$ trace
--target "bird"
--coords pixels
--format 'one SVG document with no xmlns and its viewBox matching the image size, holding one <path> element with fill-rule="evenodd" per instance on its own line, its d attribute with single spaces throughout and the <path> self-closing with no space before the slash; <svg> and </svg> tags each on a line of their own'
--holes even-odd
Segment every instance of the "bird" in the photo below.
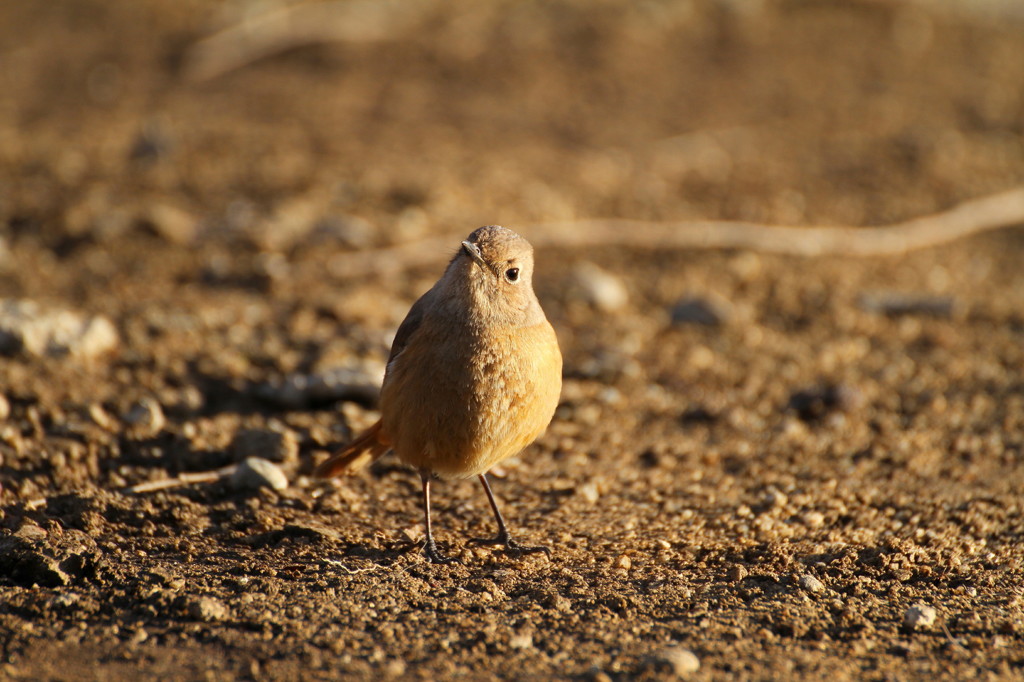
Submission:
<svg viewBox="0 0 1024 682">
<path fill-rule="evenodd" d="M 487 479 L 487 472 L 501 461 L 522 451 L 544 432 L 554 416 L 561 390 L 562 357 L 556 335 L 533 289 L 534 258 L 531 243 L 512 230 L 493 224 L 475 229 L 460 245 L 439 280 L 415 302 L 397 330 L 388 359 L 379 400 L 380 419 L 315 470 L 317 477 L 330 478 L 372 462 L 390 451 L 420 474 L 425 531 L 423 551 L 429 562 L 443 564 L 453 561 L 437 548 L 431 522 L 431 479 L 478 477 L 486 494 L 497 526 L 497 536 L 473 543 L 504 546 L 506 553 L 517 555 L 551 551 L 548 547 L 523 545 L 512 538 Z"/>
</svg>

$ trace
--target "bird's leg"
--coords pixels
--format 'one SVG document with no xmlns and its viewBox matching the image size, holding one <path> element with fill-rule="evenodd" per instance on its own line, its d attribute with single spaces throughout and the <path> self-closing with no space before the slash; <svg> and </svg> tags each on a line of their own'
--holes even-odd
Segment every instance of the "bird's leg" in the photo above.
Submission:
<svg viewBox="0 0 1024 682">
<path fill-rule="evenodd" d="M 493 539 L 475 539 L 471 541 L 476 544 L 487 545 L 504 545 L 508 552 L 514 554 L 525 554 L 543 552 L 550 556 L 552 550 L 545 546 L 529 546 L 521 544 L 512 539 L 502 515 L 498 507 L 485 473 L 478 475 L 486 493 L 498 527 L 498 534 Z"/>
<path fill-rule="evenodd" d="M 439 552 L 433 539 L 431 519 L 430 496 L 430 486 L 431 476 L 429 472 L 425 471 L 420 472 L 422 482 L 423 500 L 425 520 L 425 534 L 424 553 L 430 562 L 435 563 L 444 564 L 454 562 L 453 558 L 445 556 Z"/>
</svg>

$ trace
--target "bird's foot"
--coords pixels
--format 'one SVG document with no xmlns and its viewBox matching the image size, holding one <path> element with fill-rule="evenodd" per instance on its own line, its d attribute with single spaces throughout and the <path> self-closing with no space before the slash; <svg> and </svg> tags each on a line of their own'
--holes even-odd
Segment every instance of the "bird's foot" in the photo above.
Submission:
<svg viewBox="0 0 1024 682">
<path fill-rule="evenodd" d="M 472 544 L 487 546 L 494 546 L 499 545 L 504 546 L 506 553 L 517 556 L 542 552 L 551 557 L 551 549 L 546 546 L 536 546 L 524 545 L 512 539 L 508 533 L 505 533 L 499 533 L 495 538 L 474 538 L 469 541 Z"/>
<path fill-rule="evenodd" d="M 431 563 L 438 564 L 449 564 L 457 561 L 456 558 L 446 556 L 440 552 L 432 539 L 424 543 L 423 553 Z"/>
</svg>

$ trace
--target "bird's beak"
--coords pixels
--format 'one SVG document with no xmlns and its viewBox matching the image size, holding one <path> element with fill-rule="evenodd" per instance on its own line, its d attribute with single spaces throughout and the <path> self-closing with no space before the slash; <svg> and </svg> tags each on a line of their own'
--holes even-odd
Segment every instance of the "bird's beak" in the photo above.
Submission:
<svg viewBox="0 0 1024 682">
<path fill-rule="evenodd" d="M 488 269 L 478 246 L 474 243 L 467 241 L 463 241 L 461 244 L 464 251 L 479 265 L 486 270 Z"/>
</svg>

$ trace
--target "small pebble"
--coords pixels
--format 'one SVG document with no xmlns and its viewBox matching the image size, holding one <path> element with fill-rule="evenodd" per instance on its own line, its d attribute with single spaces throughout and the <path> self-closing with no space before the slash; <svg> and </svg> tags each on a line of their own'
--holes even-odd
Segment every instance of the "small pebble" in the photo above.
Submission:
<svg viewBox="0 0 1024 682">
<path fill-rule="evenodd" d="M 613 312 L 621 309 L 628 303 L 628 291 L 620 279 L 591 263 L 582 263 L 573 270 L 570 291 L 578 298 L 604 312 Z"/>
<path fill-rule="evenodd" d="M 534 645 L 532 633 L 528 632 L 522 632 L 511 637 L 509 641 L 509 647 L 514 650 L 532 649 Z"/>
<path fill-rule="evenodd" d="M 861 294 L 859 301 L 861 308 L 869 312 L 892 317 L 906 315 L 923 315 L 941 318 L 951 318 L 956 311 L 956 301 L 950 296 L 935 296 L 923 294 L 906 294 L 890 292 Z"/>
<path fill-rule="evenodd" d="M 401 678 L 405 677 L 407 670 L 407 664 L 402 660 L 398 658 L 394 658 L 387 662 L 383 668 L 385 676 L 393 678 Z"/>
<path fill-rule="evenodd" d="M 591 482 L 578 486 L 577 491 L 586 502 L 590 504 L 594 504 L 600 499 L 600 494 L 596 484 Z"/>
<path fill-rule="evenodd" d="M 572 610 L 572 601 L 563 596 L 556 594 L 551 600 L 550 605 L 557 611 L 564 613 L 566 613 Z"/>
<path fill-rule="evenodd" d="M 424 532 L 421 526 L 412 526 L 401 529 L 400 534 L 404 541 L 411 543 L 420 543 L 424 538 Z"/>
<path fill-rule="evenodd" d="M 819 593 L 825 591 L 826 587 L 819 579 L 811 575 L 804 575 L 799 578 L 799 584 L 802 589 L 812 593 Z"/>
<path fill-rule="evenodd" d="M 288 480 L 284 473 L 273 463 L 265 459 L 256 457 L 249 457 L 240 463 L 231 478 L 231 486 L 237 490 L 246 490 L 253 491 L 262 488 L 270 488 L 274 490 L 285 490 L 288 486 Z"/>
<path fill-rule="evenodd" d="M 285 407 L 298 408 L 321 404 L 327 404 L 343 400 L 351 400 L 369 404 L 375 403 L 378 398 L 384 373 L 384 364 L 374 361 L 357 361 L 353 364 L 334 368 L 313 374 L 290 374 L 283 380 L 269 383 L 259 387 L 257 391 L 260 398 Z"/>
<path fill-rule="evenodd" d="M 935 622 L 937 618 L 937 611 L 932 607 L 922 603 L 918 603 L 910 607 L 906 612 L 903 620 L 905 627 L 912 630 L 917 629 L 925 629 L 931 627 Z"/>
<path fill-rule="evenodd" d="M 674 674 L 678 678 L 685 678 L 697 672 L 700 667 L 699 658 L 691 650 L 681 647 L 671 647 L 662 650 L 650 656 L 647 662 L 649 667 L 653 667 L 662 672 Z"/>
<path fill-rule="evenodd" d="M 46 541 L 48 534 L 46 530 L 35 523 L 31 521 L 25 521 L 14 534 L 17 537 L 30 542 L 42 542 Z"/>
<path fill-rule="evenodd" d="M 164 126 L 154 122 L 149 122 L 140 132 L 133 144 L 129 156 L 132 161 L 155 162 L 166 156 L 174 145 L 173 139 Z"/>
<path fill-rule="evenodd" d="M 796 412 L 800 419 L 807 421 L 812 421 L 821 419 L 836 411 L 853 412 L 864 406 L 865 400 L 862 392 L 854 386 L 843 384 L 823 385 L 797 391 L 792 394 L 789 400 L 788 407 Z"/>
<path fill-rule="evenodd" d="M 50 602 L 51 606 L 66 609 L 71 607 L 80 602 L 81 599 L 79 595 L 75 593 L 64 593 L 56 596 Z"/>
<path fill-rule="evenodd" d="M 671 321 L 673 325 L 692 324 L 707 326 L 719 326 L 728 322 L 732 316 L 732 311 L 728 303 L 723 300 L 699 297 L 693 297 L 680 300 L 671 308 Z"/>
<path fill-rule="evenodd" d="M 118 427 L 117 421 L 98 403 L 94 403 L 89 406 L 88 411 L 90 417 L 95 424 L 108 431 L 113 432 L 117 431 Z"/>
<path fill-rule="evenodd" d="M 8 418 L 10 414 L 10 404 L 7 398 L 2 394 L 0 394 L 0 420 L 4 420 Z"/>
<path fill-rule="evenodd" d="M 201 597 L 190 601 L 188 608 L 189 614 L 197 620 L 208 622 L 213 622 L 226 620 L 229 616 L 229 610 L 222 601 L 212 597 Z"/>
<path fill-rule="evenodd" d="M 816 511 L 810 511 L 802 515 L 802 521 L 807 527 L 816 529 L 824 526 L 826 520 L 824 515 L 820 512 Z"/>
<path fill-rule="evenodd" d="M 727 576 L 728 580 L 735 582 L 743 580 L 748 574 L 747 568 L 739 564 L 735 564 L 728 569 Z"/>
<path fill-rule="evenodd" d="M 632 563 L 630 557 L 626 555 L 620 555 L 616 561 L 615 566 L 617 568 L 627 570 L 632 567 Z"/>
<path fill-rule="evenodd" d="M 773 487 L 768 490 L 765 495 L 764 502 L 765 506 L 770 508 L 779 507 L 784 507 L 788 502 L 788 498 L 784 493 Z"/>
<path fill-rule="evenodd" d="M 160 405 L 156 400 L 147 397 L 134 404 L 124 419 L 132 436 L 136 438 L 152 438 L 159 434 L 166 425 L 166 419 Z"/>
<path fill-rule="evenodd" d="M 31 300 L 0 300 L 0 353 L 11 355 L 22 353 L 35 356 L 61 357 L 67 355 L 82 357 L 92 357 L 114 349 L 119 341 L 117 332 L 110 320 L 100 315 L 88 316 L 67 310 L 46 309 Z"/>
<path fill-rule="evenodd" d="M 169 242 L 180 245 L 187 245 L 193 243 L 199 233 L 201 224 L 196 216 L 183 208 L 167 203 L 156 203 L 147 207 L 141 217 L 143 224 L 147 226 L 155 233 Z"/>
<path fill-rule="evenodd" d="M 138 629 L 133 631 L 129 638 L 129 643 L 134 645 L 138 645 L 146 641 L 149 637 L 149 633 L 143 628 Z"/>
</svg>

